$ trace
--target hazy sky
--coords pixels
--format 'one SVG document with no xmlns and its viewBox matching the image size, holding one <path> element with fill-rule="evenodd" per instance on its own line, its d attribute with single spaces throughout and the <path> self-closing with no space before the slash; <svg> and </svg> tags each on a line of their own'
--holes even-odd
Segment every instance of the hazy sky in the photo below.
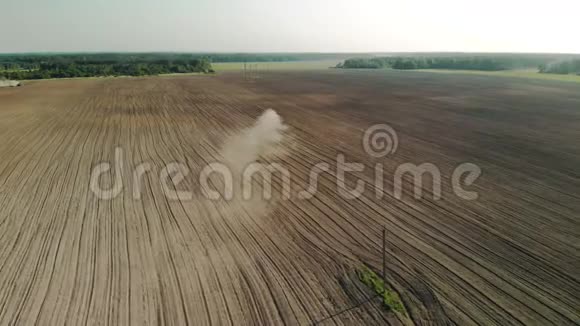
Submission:
<svg viewBox="0 0 580 326">
<path fill-rule="evenodd" d="M 254 52 L 366 52 L 397 51 L 473 51 L 496 52 L 580 52 L 580 0 L 477 0 L 357 0 L 353 1 L 331 0 L 69 0 L 0 0 L 0 52 L 63 51 L 187 51 Z"/>
</svg>

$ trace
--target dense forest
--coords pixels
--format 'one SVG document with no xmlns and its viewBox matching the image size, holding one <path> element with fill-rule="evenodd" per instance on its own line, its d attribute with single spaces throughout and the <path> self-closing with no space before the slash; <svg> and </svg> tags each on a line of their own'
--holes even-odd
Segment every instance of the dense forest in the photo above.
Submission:
<svg viewBox="0 0 580 326">
<path fill-rule="evenodd" d="M 575 59 L 573 60 L 569 60 L 563 61 L 542 65 L 540 65 L 539 70 L 540 73 L 566 74 L 573 74 L 580 75 L 580 59 Z"/>
<path fill-rule="evenodd" d="M 465 70 L 497 71 L 513 69 L 519 69 L 543 67 L 552 67 L 548 63 L 559 59 L 560 55 L 488 55 L 470 56 L 466 55 L 458 56 L 443 56 L 439 57 L 419 56 L 408 56 L 406 57 L 398 56 L 363 58 L 358 58 L 348 59 L 338 65 L 337 68 L 360 68 L 375 69 L 386 68 L 406 70 L 417 69 L 442 69 Z"/>
<path fill-rule="evenodd" d="M 133 76 L 154 75 L 172 73 L 208 73 L 213 72 L 209 58 L 186 55 L 160 54 L 56 54 L 52 55 L 0 55 L 0 77 L 14 80 L 60 78 L 104 76 Z"/>
</svg>

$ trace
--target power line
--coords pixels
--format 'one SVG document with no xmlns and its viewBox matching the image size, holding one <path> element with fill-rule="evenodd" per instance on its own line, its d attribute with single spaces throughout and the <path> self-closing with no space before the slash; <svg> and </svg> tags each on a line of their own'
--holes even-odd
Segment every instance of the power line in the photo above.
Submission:
<svg viewBox="0 0 580 326">
<path fill-rule="evenodd" d="M 365 304 L 378 297 L 379 295 L 377 294 L 353 306 L 340 311 L 335 313 L 320 320 L 314 322 L 313 325 L 317 325 L 325 321 L 329 320 L 342 314 L 349 311 L 359 307 Z"/>
</svg>

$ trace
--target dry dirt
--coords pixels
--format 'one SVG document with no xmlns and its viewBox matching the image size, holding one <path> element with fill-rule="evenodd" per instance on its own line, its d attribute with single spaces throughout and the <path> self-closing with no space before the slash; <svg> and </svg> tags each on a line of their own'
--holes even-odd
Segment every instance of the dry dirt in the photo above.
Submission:
<svg viewBox="0 0 580 326">
<path fill-rule="evenodd" d="M 320 325 L 399 324 L 521 325 L 580 324 L 580 146 L 580 85 L 563 83 L 478 76 L 419 73 L 336 71 L 302 72 L 265 72 L 258 80 L 246 81 L 234 72 L 213 77 L 192 76 L 26 82 L 21 88 L 0 89 L 0 325 L 64 324 L 151 325 L 167 324 L 306 325 L 324 320 Z M 360 199 L 345 200 L 336 191 L 334 168 L 320 176 L 318 193 L 311 199 L 243 199 L 209 201 L 202 196 L 197 176 L 207 163 L 223 160 L 221 150 L 229 138 L 242 134 L 266 108 L 274 108 L 288 126 L 278 149 L 260 157 L 262 162 L 280 162 L 292 172 L 292 192 L 306 188 L 311 166 L 320 162 L 334 164 L 337 153 L 344 153 L 348 161 L 365 163 L 366 171 L 349 174 L 348 181 L 365 180 L 369 188 Z M 355 269 L 365 264 L 380 272 L 381 265 L 381 227 L 386 226 L 388 283 L 401 295 L 410 319 L 385 311 L 376 299 L 330 319 L 326 318 L 367 298 L 371 293 L 353 276 Z M 392 197 L 393 173 L 398 165 L 406 162 L 435 164 L 441 169 L 443 196 L 439 201 L 428 195 L 418 201 L 412 197 L 408 178 L 402 201 Z M 114 162 L 115 148 L 122 148 L 123 191 L 113 200 L 99 200 L 89 188 L 92 168 L 102 162 Z M 379 160 L 365 154 L 361 142 L 364 129 L 376 123 L 389 123 L 400 135 L 397 152 Z M 192 200 L 170 200 L 164 195 L 158 171 L 171 162 L 183 162 L 191 172 L 177 188 L 194 190 Z M 454 196 L 449 181 L 454 168 L 465 161 L 479 165 L 484 173 L 469 189 L 479 192 L 478 200 L 466 201 Z M 371 186 L 374 164 L 383 163 L 385 198 L 377 199 Z M 153 172 L 143 176 L 140 200 L 134 199 L 133 168 L 142 163 L 149 163 Z M 280 178 L 274 178 L 274 190 L 280 190 Z"/>
</svg>

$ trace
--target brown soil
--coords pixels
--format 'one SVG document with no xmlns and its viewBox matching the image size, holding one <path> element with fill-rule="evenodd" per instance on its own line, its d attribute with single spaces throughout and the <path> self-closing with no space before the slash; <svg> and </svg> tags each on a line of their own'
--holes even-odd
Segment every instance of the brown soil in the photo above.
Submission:
<svg viewBox="0 0 580 326">
<path fill-rule="evenodd" d="M 324 321 L 323 325 L 388 324 L 580 324 L 580 171 L 580 85 L 552 82 L 478 76 L 396 72 L 331 71 L 311 72 L 269 72 L 250 82 L 234 72 L 215 77 L 193 76 L 28 82 L 24 87 L 0 89 L 0 324 L 70 324 L 153 325 L 164 324 L 309 325 L 364 300 L 371 294 L 355 277 L 354 270 L 365 263 L 380 272 L 382 226 L 387 227 L 387 264 L 389 285 L 401 294 L 411 320 L 384 310 L 376 300 Z M 311 166 L 326 161 L 334 168 L 319 177 L 319 190 L 311 200 L 292 199 L 211 201 L 202 197 L 197 177 L 206 163 L 220 161 L 223 144 L 248 126 L 267 108 L 275 109 L 289 127 L 279 149 L 260 160 L 282 163 L 292 174 L 292 191 L 306 188 Z M 404 162 L 436 164 L 441 169 L 443 198 L 413 199 L 408 178 L 402 201 L 392 197 L 393 173 Z M 133 167 L 145 162 L 156 172 L 170 162 L 183 162 L 192 173 L 177 187 L 194 191 L 193 200 L 170 200 L 164 195 L 157 172 L 145 174 L 140 201 L 133 198 Z M 123 192 L 113 200 L 99 200 L 89 188 L 92 167 L 102 162 L 113 162 L 116 147 L 123 148 Z M 399 150 L 381 160 L 366 155 L 361 144 L 364 129 L 376 123 L 388 123 L 399 133 Z M 365 163 L 365 172 L 350 174 L 347 180 L 365 179 L 368 189 L 360 199 L 346 200 L 336 192 L 335 157 L 343 152 L 349 162 Z M 468 202 L 455 196 L 450 185 L 452 170 L 463 161 L 478 164 L 484 173 L 469 189 L 478 191 L 480 199 Z M 384 198 L 378 200 L 370 187 L 376 162 L 385 165 Z M 280 190 L 278 177 L 274 179 L 274 190 Z"/>
</svg>

